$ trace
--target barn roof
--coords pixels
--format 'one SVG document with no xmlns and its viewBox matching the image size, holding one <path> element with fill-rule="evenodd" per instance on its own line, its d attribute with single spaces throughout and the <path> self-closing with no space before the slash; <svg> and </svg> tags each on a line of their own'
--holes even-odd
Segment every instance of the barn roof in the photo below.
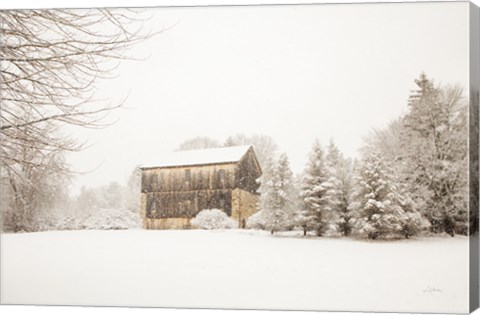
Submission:
<svg viewBox="0 0 480 315">
<path fill-rule="evenodd" d="M 252 146 L 248 145 L 239 146 L 215 148 L 198 150 L 182 151 L 178 151 L 159 157 L 157 162 L 147 165 L 142 165 L 142 168 L 178 167 L 183 166 L 208 165 L 209 164 L 222 164 L 239 162 L 242 158 Z"/>
</svg>

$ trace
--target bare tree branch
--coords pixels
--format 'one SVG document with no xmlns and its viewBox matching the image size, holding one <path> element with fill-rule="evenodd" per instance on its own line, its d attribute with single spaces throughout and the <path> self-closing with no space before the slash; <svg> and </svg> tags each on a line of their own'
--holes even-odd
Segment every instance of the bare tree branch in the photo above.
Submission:
<svg viewBox="0 0 480 315">
<path fill-rule="evenodd" d="M 2 205 L 6 205 L 5 200 L 10 200 L 9 208 L 14 209 L 15 230 L 28 228 L 35 211 L 41 206 L 39 196 L 48 197 L 46 190 L 50 178 L 69 175 L 73 172 L 63 159 L 64 152 L 81 150 L 85 145 L 74 138 L 63 136 L 60 132 L 64 126 L 71 125 L 89 128 L 102 128 L 112 124 L 106 120 L 108 113 L 121 107 L 123 103 L 113 105 L 94 99 L 95 85 L 98 79 L 112 77 L 121 60 L 132 59 L 128 54 L 130 47 L 156 34 L 142 31 L 142 15 L 134 11 L 125 9 L 103 9 L 69 10 L 56 9 L 52 10 L 0 10 L 0 95 L 1 99 L 0 114 L 0 132 L 1 140 L 0 157 L 2 185 L 8 185 L 6 190 L 11 196 L 2 195 Z"/>
</svg>

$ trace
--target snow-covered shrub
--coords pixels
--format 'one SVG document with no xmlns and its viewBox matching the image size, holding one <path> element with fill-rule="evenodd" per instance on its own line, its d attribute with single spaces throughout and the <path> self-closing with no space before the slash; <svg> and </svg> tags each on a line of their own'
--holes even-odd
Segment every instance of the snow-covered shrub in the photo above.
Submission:
<svg viewBox="0 0 480 315">
<path fill-rule="evenodd" d="M 406 212 L 403 216 L 403 231 L 402 229 L 403 235 L 407 238 L 414 236 L 419 235 L 425 232 L 430 226 L 430 224 L 428 220 L 422 217 L 420 213 L 416 212 Z"/>
<path fill-rule="evenodd" d="M 267 218 L 265 212 L 261 210 L 257 212 L 248 217 L 246 223 L 246 228 L 251 229 L 267 230 Z"/>
<path fill-rule="evenodd" d="M 39 223 L 39 230 L 43 231 L 52 230 L 81 230 L 85 229 L 96 230 L 127 229 L 141 228 L 141 220 L 140 215 L 131 211 L 122 209 L 94 208 L 83 213 L 70 212 L 66 213 L 58 213 L 54 216 L 49 218 Z"/>
<path fill-rule="evenodd" d="M 140 228 L 140 222 L 141 222 L 139 214 L 127 210 L 121 209 L 103 209 L 101 208 L 94 212 L 89 216 L 86 219 L 82 224 L 83 228 L 92 230 L 96 229 L 101 230 L 114 230 L 131 229 Z"/>
<path fill-rule="evenodd" d="M 56 219 L 56 223 L 52 230 L 79 230 L 83 229 L 82 222 L 83 221 L 81 218 L 71 215 L 70 215 L 62 217 Z"/>
<path fill-rule="evenodd" d="M 228 217 L 226 213 L 221 210 L 217 209 L 206 209 L 199 212 L 196 217 L 191 220 L 191 225 L 197 228 L 210 230 L 215 229 L 229 229 L 238 227 L 238 223 L 234 220 L 232 218 Z"/>
</svg>

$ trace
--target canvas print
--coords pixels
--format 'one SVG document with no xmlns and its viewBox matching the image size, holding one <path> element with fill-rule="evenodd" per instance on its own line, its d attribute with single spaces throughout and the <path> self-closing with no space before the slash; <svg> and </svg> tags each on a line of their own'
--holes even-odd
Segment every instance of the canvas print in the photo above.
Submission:
<svg viewBox="0 0 480 315">
<path fill-rule="evenodd" d="M 1 139 L 1 304 L 12 304 L 388 312 L 468 313 L 478 307 L 478 8 L 468 2 L 374 4 L 217 6 L 19 10 L 0 10 Z"/>
</svg>

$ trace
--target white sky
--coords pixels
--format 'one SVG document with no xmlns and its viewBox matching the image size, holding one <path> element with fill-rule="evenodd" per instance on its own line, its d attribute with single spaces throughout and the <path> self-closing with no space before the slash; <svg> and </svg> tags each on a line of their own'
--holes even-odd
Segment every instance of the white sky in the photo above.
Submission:
<svg viewBox="0 0 480 315">
<path fill-rule="evenodd" d="M 76 192 L 81 185 L 98 186 L 114 181 L 124 182 L 134 167 L 172 150 L 186 139 L 198 136 L 207 136 L 223 141 L 226 137 L 237 133 L 270 135 L 289 156 L 293 170 L 298 173 L 302 168 L 315 137 L 326 145 L 331 137 L 347 156 L 355 156 L 365 136 L 371 128 L 383 126 L 406 111 L 406 102 L 414 80 L 423 71 L 441 83 L 458 83 L 468 86 L 468 2 L 458 3 L 437 3 L 273 6 L 168 8 L 149 9 L 145 13 L 152 16 L 144 28 L 154 30 L 170 28 L 165 32 L 135 47 L 128 54 L 148 58 L 143 61 L 124 61 L 117 71 L 118 77 L 98 84 L 97 97 L 118 101 L 128 96 L 124 109 L 111 114 L 110 119 L 118 119 L 117 123 L 103 130 L 76 130 L 78 138 L 89 140 L 89 149 L 68 156 L 68 160 L 77 171 L 90 173 L 78 176 L 73 187 Z"/>
</svg>

